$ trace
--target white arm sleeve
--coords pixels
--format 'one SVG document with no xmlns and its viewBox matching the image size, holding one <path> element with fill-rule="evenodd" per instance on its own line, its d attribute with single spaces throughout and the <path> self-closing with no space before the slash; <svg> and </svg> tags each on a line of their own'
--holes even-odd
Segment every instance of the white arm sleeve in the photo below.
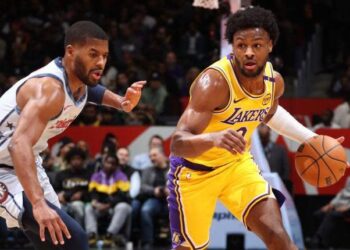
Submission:
<svg viewBox="0 0 350 250">
<path fill-rule="evenodd" d="M 275 131 L 281 135 L 282 135 L 295 141 L 301 143 L 305 141 L 307 139 L 317 135 L 315 133 L 308 129 L 300 123 L 287 111 L 282 107 L 280 106 L 279 105 L 275 113 L 272 117 L 267 123 L 268 126 Z"/>
</svg>

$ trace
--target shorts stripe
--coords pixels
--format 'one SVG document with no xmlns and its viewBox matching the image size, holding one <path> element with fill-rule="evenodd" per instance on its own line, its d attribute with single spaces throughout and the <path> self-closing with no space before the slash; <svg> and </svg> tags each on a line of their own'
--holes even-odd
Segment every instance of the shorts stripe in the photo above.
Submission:
<svg viewBox="0 0 350 250">
<path fill-rule="evenodd" d="M 270 185 L 267 184 L 267 191 L 264 193 L 254 198 L 247 206 L 244 211 L 242 215 L 242 220 L 244 225 L 248 228 L 247 223 L 246 225 L 246 220 L 249 213 L 253 206 L 259 202 L 260 201 L 266 198 L 271 194 L 271 190 Z"/>
</svg>

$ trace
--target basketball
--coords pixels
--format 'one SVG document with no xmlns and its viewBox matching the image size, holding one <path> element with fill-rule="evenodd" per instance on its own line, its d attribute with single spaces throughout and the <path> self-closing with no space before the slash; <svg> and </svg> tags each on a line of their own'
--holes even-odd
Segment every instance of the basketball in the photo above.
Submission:
<svg viewBox="0 0 350 250">
<path fill-rule="evenodd" d="M 347 165 L 347 159 L 345 150 L 337 140 L 328 136 L 321 135 L 319 136 L 315 136 L 307 140 L 299 146 L 295 156 L 295 164 L 298 175 L 306 182 L 313 186 L 320 187 L 326 187 L 334 184 L 340 180 L 346 171 Z"/>
</svg>

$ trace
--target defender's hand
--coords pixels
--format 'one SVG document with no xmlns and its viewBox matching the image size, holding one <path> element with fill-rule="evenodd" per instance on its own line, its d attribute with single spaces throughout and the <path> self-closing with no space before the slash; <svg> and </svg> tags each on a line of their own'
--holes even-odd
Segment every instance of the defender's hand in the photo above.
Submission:
<svg viewBox="0 0 350 250">
<path fill-rule="evenodd" d="M 33 206 L 33 215 L 35 219 L 39 225 L 39 233 L 41 241 L 45 241 L 45 228 L 49 231 L 53 244 L 57 245 L 59 242 L 62 246 L 64 243 L 64 239 L 62 233 L 63 232 L 65 236 L 69 239 L 71 238 L 70 234 L 65 224 L 55 210 L 54 210 L 49 207 L 44 199 L 36 202 Z"/>
<path fill-rule="evenodd" d="M 245 150 L 246 142 L 243 136 L 238 132 L 231 129 L 226 129 L 226 130 L 218 132 L 213 133 L 211 134 L 213 142 L 214 142 L 214 146 L 226 149 L 232 153 L 243 153 Z"/>
<path fill-rule="evenodd" d="M 140 81 L 133 83 L 127 90 L 125 95 L 121 103 L 121 104 L 123 111 L 128 112 L 130 112 L 138 103 L 140 99 L 141 95 L 141 91 L 143 87 L 146 83 L 146 81 Z"/>
</svg>

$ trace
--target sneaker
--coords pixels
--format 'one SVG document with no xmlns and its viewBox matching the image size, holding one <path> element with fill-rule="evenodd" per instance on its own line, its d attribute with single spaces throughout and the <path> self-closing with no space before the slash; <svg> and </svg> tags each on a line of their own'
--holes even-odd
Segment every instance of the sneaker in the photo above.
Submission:
<svg viewBox="0 0 350 250">
<path fill-rule="evenodd" d="M 97 242 L 97 235 L 94 233 L 90 233 L 88 236 L 88 243 L 90 247 L 95 247 Z"/>
<path fill-rule="evenodd" d="M 111 247 L 113 243 L 113 236 L 112 234 L 107 232 L 105 236 L 104 237 L 103 242 L 103 246 L 106 247 Z"/>
</svg>

